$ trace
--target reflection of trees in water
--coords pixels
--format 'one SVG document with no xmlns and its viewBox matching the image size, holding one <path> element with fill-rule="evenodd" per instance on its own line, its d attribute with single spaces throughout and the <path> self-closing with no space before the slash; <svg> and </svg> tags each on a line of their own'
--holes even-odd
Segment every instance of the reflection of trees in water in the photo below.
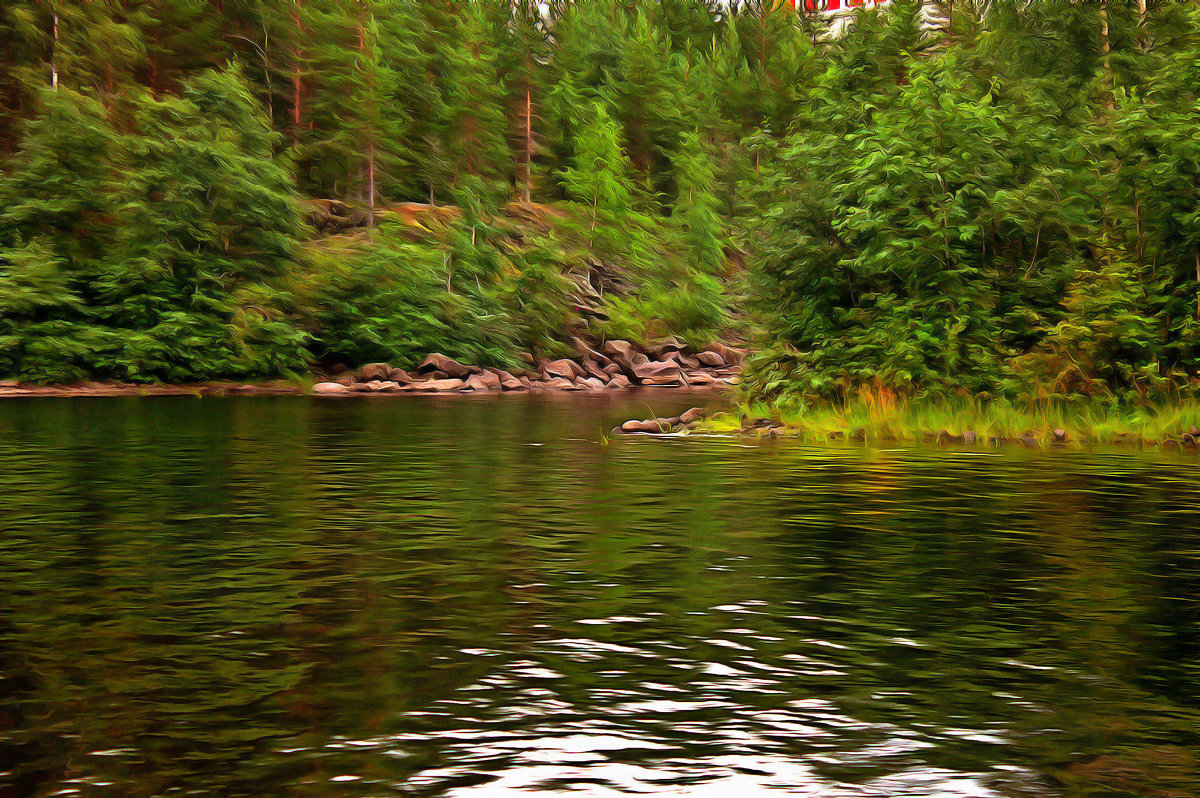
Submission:
<svg viewBox="0 0 1200 798">
<path fill-rule="evenodd" d="M 742 750 L 804 764 L 825 780 L 860 784 L 913 768 L 990 776 L 1000 794 L 1023 794 L 1001 768 L 1042 770 L 1081 791 L 1139 763 L 1174 762 L 1170 750 L 1196 742 L 1196 552 L 1197 486 L 1184 461 L 1011 453 L 993 456 L 637 440 L 597 445 L 598 419 L 548 403 L 309 403 L 285 400 L 222 403 L 178 401 L 0 409 L 0 510 L 8 526 L 0 559 L 8 588 L 0 599 L 6 713 L 0 743 L 28 795 L 105 780 L 120 794 L 152 794 L 183 786 L 235 795 L 292 786 L 308 794 L 386 791 L 430 772 L 428 790 L 524 763 L 521 751 L 563 735 L 625 734 L 661 747 L 609 753 L 611 761 L 693 767 Z M 362 777 L 358 787 L 328 781 L 346 772 Z"/>
</svg>

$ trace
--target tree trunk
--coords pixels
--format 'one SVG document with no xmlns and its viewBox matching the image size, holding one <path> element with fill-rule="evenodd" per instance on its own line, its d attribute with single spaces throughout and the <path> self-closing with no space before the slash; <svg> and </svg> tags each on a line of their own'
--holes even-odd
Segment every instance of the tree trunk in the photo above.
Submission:
<svg viewBox="0 0 1200 798">
<path fill-rule="evenodd" d="M 59 18 L 56 12 L 52 11 L 52 31 L 53 41 L 49 66 L 50 66 L 51 86 L 56 91 L 58 90 L 59 80 L 59 75 L 56 62 L 57 56 L 57 47 L 59 38 L 58 29 Z"/>
<path fill-rule="evenodd" d="M 303 32 L 300 5 L 301 0 L 295 0 L 295 7 L 293 13 L 293 18 L 296 30 L 296 41 L 294 50 L 293 95 L 292 119 L 293 123 L 293 143 L 297 144 L 301 122 L 301 43 Z"/>
</svg>

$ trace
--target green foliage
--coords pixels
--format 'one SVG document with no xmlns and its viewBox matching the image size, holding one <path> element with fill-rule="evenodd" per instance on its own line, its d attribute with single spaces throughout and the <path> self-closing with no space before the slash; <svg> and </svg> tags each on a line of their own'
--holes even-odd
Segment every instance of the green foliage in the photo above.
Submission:
<svg viewBox="0 0 1200 798">
<path fill-rule="evenodd" d="M 21 164 L 0 188 L 8 253 L 3 275 L 5 299 L 0 314 L 0 368 L 9 374 L 37 380 L 63 381 L 92 376 L 131 380 L 185 380 L 289 374 L 303 369 L 303 334 L 286 320 L 271 288 L 295 263 L 299 220 L 291 192 L 289 166 L 274 157 L 275 139 L 237 70 L 199 75 L 184 87 L 182 96 L 140 100 L 132 132 L 116 136 L 93 100 L 63 92 L 49 99 L 44 121 L 29 128 Z"/>
<path fill-rule="evenodd" d="M 299 292 L 303 312 L 313 328 L 313 351 L 320 361 L 353 365 L 380 360 L 404 367 L 414 367 L 427 354 L 434 350 L 469 363 L 509 365 L 515 347 L 504 310 L 491 284 L 486 285 L 440 247 L 408 243 L 400 226 L 385 223 L 377 230 L 373 241 L 336 241 L 314 250 Z"/>
</svg>

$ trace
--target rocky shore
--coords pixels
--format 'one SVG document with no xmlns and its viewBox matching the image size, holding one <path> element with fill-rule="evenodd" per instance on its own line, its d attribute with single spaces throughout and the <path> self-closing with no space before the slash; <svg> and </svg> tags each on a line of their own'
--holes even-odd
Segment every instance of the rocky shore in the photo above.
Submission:
<svg viewBox="0 0 1200 798">
<path fill-rule="evenodd" d="M 573 358 L 540 361 L 524 369 L 514 371 L 463 364 L 442 354 L 430 354 L 415 370 L 409 371 L 383 363 L 369 364 L 353 372 L 347 371 L 312 387 L 313 395 L 340 396 L 363 394 L 433 393 L 476 393 L 621 390 L 637 387 L 722 387 L 737 383 L 742 351 L 717 343 L 704 350 L 691 353 L 677 340 L 669 339 L 651 346 L 638 347 L 625 341 L 612 340 L 595 349 L 577 341 Z"/>
<path fill-rule="evenodd" d="M 646 387 L 724 387 L 736 384 L 743 351 L 720 343 L 693 353 L 673 338 L 645 347 L 614 339 L 594 349 L 577 340 L 575 357 L 531 362 L 527 368 L 512 371 L 464 364 L 442 354 L 431 353 L 416 369 L 409 371 L 383 363 L 372 363 L 355 370 L 340 367 L 311 386 L 313 396 L 351 396 L 385 394 L 467 394 L 558 391 L 604 391 Z M 96 396 L 204 396 L 297 394 L 308 392 L 300 385 L 281 381 L 248 384 L 226 381 L 174 385 L 89 382 L 70 385 L 40 385 L 13 380 L 0 380 L 0 398 Z"/>
</svg>

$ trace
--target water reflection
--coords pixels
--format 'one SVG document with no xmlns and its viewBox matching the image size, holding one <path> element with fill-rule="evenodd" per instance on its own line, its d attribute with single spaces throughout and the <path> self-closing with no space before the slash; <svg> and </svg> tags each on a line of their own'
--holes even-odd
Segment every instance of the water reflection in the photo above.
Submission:
<svg viewBox="0 0 1200 798">
<path fill-rule="evenodd" d="M 401 795 L 482 798 L 541 790 L 583 795 L 1046 796 L 1200 794 L 1200 545 L 1200 486 L 1194 456 L 1168 455 L 806 448 L 787 442 L 747 445 L 731 440 L 603 439 L 602 433 L 621 419 L 684 408 L 690 399 L 658 394 L 647 412 L 643 398 L 331 401 L 285 398 L 46 401 L 0 403 L 0 642 L 0 795 Z"/>
</svg>

